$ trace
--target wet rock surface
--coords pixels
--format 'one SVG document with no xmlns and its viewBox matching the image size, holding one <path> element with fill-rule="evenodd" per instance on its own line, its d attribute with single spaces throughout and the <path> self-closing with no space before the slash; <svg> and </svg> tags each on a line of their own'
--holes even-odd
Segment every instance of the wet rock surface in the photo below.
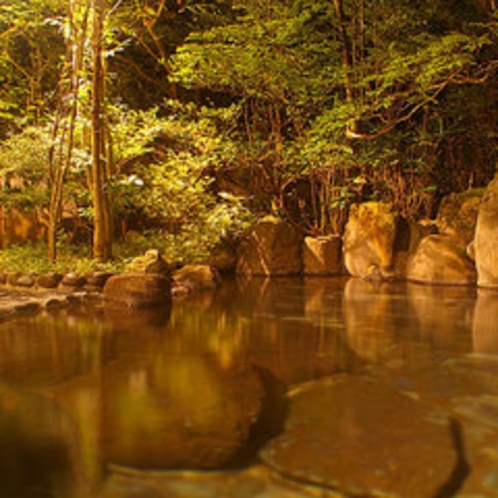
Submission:
<svg viewBox="0 0 498 498">
<path fill-rule="evenodd" d="M 200 473 L 188 472 L 164 472 L 160 473 L 138 472 L 112 466 L 109 480 L 96 498 L 265 498 L 344 498 L 344 495 L 328 490 L 306 490 L 294 483 L 279 478 L 271 473 L 267 467 L 260 465 L 247 469 L 229 473 L 223 472 Z"/>
<path fill-rule="evenodd" d="M 354 496 L 433 497 L 448 484 L 458 466 L 458 452 L 451 431 L 451 421 L 432 407 L 415 400 L 387 386 L 376 385 L 365 379 L 341 376 L 338 380 L 333 378 L 303 386 L 291 394 L 289 417 L 283 434 L 269 443 L 262 453 L 263 461 L 282 474 L 297 480 L 341 491 Z M 431 465 L 420 465 L 429 461 Z"/>
<path fill-rule="evenodd" d="M 157 469 L 180 468 L 214 469 L 229 465 L 248 442 L 250 430 L 256 424 L 261 413 L 264 389 L 256 372 L 249 367 L 224 369 L 215 362 L 194 358 L 177 360 L 171 359 L 151 365 L 141 362 L 126 360 L 112 363 L 105 371 L 106 383 L 109 387 L 103 409 L 106 437 L 103 444 L 106 461 L 137 468 L 153 468 Z"/>
<path fill-rule="evenodd" d="M 498 437 L 498 358 L 488 356 L 469 355 L 461 358 L 448 360 L 422 371 L 402 372 L 397 376 L 390 372 L 385 379 L 389 384 L 401 387 L 409 394 L 444 411 L 458 425 L 461 440 L 460 451 L 461 481 L 458 488 L 446 496 L 458 496 L 459 498 L 494 497 L 498 496 L 498 452 L 496 444 Z"/>
</svg>

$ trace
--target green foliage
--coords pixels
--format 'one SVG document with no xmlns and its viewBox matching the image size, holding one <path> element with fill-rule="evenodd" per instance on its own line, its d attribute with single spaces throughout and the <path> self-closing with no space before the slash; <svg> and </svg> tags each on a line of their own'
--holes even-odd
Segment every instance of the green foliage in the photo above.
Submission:
<svg viewBox="0 0 498 498">
<path fill-rule="evenodd" d="M 324 16 L 316 20 L 321 7 L 308 3 L 304 9 L 287 2 L 274 2 L 274 9 L 269 13 L 256 2 L 251 2 L 239 11 L 235 22 L 190 35 L 188 42 L 179 48 L 174 58 L 175 79 L 185 85 L 195 87 L 202 86 L 218 91 L 224 91 L 247 98 L 253 98 L 288 105 L 297 113 L 301 107 L 323 102 L 330 90 L 330 80 L 337 73 L 334 67 L 339 61 L 339 53 L 337 45 L 332 36 L 330 21 Z"/>
<path fill-rule="evenodd" d="M 169 231 L 161 246 L 172 259 L 183 261 L 201 259 L 224 238 L 234 236 L 246 227 L 250 216 L 241 199 L 227 193 L 217 192 L 213 187 L 216 169 L 231 161 L 232 151 L 230 144 L 221 139 L 212 119 L 214 113 L 206 110 L 206 115 L 191 106 L 183 107 L 170 103 L 175 112 L 162 121 L 161 135 L 157 138 L 155 161 L 141 169 L 140 176 L 133 179 L 136 195 L 135 202 L 149 217 L 160 220 L 160 224 L 167 226 Z M 221 119 L 225 113 L 217 113 L 217 117 Z"/>
<path fill-rule="evenodd" d="M 3 188 L 0 192 L 0 202 L 3 207 L 10 208 L 29 209 L 46 207 L 48 200 L 48 194 L 46 186 L 46 177 L 48 170 L 48 157 L 51 140 L 46 128 L 27 127 L 19 134 L 14 135 L 0 144 L 0 176 L 3 180 Z"/>
<path fill-rule="evenodd" d="M 59 243 L 59 255 L 56 263 L 49 262 L 46 257 L 47 249 L 46 244 L 42 242 L 13 245 L 6 249 L 0 249 L 0 270 L 7 271 L 26 273 L 32 272 L 38 274 L 49 272 L 58 272 L 62 274 L 69 272 L 76 272 L 82 274 L 88 273 L 92 271 L 102 271 L 119 272 L 123 270 L 124 261 L 118 260 L 107 263 L 100 263 L 91 258 L 87 251 L 82 250 L 81 246 L 72 245 L 62 237 Z"/>
<path fill-rule="evenodd" d="M 0 131 L 0 137 L 6 130 L 42 121 L 53 104 L 54 90 L 57 84 L 59 58 L 63 52 L 64 47 L 58 24 L 64 9 L 63 3 L 56 0 L 36 0 L 20 3 L 15 0 L 4 0 L 0 6 L 0 124 L 5 123 L 4 129 Z"/>
<path fill-rule="evenodd" d="M 175 57 L 175 76 L 182 84 L 230 94 L 241 101 L 237 140 L 245 144 L 245 166 L 269 179 L 264 188 L 258 187 L 281 214 L 290 215 L 283 210 L 288 184 L 299 181 L 308 182 L 316 193 L 299 201 L 308 207 L 294 220 L 313 231 L 331 230 L 335 223 L 326 210 L 346 210 L 350 202 L 373 197 L 395 202 L 401 213 L 411 217 L 430 215 L 436 201 L 434 191 L 444 191 L 455 178 L 455 188 L 461 188 L 483 166 L 469 165 L 455 172 L 452 164 L 441 163 L 448 136 L 447 126 L 456 124 L 453 112 L 469 117 L 465 95 L 471 95 L 472 84 L 492 78 L 495 65 L 496 28 L 493 20 L 471 0 L 456 4 L 449 0 L 414 2 L 394 0 L 367 3 L 357 0 L 343 0 L 344 19 L 342 27 L 332 2 L 303 0 L 288 2 L 244 2 L 234 8 L 235 17 L 224 25 L 191 34 Z M 460 86 L 461 100 L 448 107 L 446 103 L 455 86 Z M 478 176 L 481 183 L 490 179 L 488 172 Z M 497 147 L 489 143 L 486 154 Z"/>
<path fill-rule="evenodd" d="M 371 198 L 391 201 L 408 217 L 429 216 L 443 193 L 486 183 L 494 172 L 498 133 L 496 115 L 498 96 L 494 79 L 498 65 L 496 19 L 476 1 L 342 0 L 343 19 L 329 0 L 282 0 L 155 2 L 141 0 L 115 3 L 106 19 L 104 47 L 107 68 L 107 117 L 112 147 L 108 164 L 112 176 L 104 187 L 112 199 L 114 215 L 129 220 L 141 219 L 141 227 L 158 227 L 152 239 L 161 239 L 174 259 L 196 259 L 222 238 L 243 229 L 249 208 L 258 215 L 271 212 L 290 218 L 307 233 L 340 231 L 350 203 Z M 5 0 L 0 7 L 0 123 L 17 123 L 23 130 L 27 123 L 50 121 L 63 42 L 77 39 L 89 58 L 88 36 L 76 37 L 77 22 L 71 26 L 65 4 L 54 0 L 37 0 L 23 6 L 13 0 Z M 22 189 L 3 191 L 3 205 L 45 206 L 47 192 L 43 190 L 46 151 L 51 139 L 28 129 L 0 145 L 0 166 L 5 177 L 22 177 Z M 89 154 L 92 98 L 89 72 L 79 72 L 78 116 L 70 167 L 64 188 L 68 206 L 91 228 L 92 210 L 86 175 L 91 159 Z M 196 101 L 196 105 L 164 104 L 164 97 Z"/>
</svg>

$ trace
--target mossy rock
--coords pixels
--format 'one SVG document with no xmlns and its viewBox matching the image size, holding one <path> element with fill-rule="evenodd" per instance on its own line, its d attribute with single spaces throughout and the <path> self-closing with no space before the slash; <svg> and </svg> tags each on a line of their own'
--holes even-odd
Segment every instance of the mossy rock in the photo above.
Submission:
<svg viewBox="0 0 498 498">
<path fill-rule="evenodd" d="M 481 188 L 467 190 L 463 192 L 450 194 L 443 199 L 440 206 L 436 222 L 440 233 L 459 237 L 467 244 L 471 242 L 474 238 L 477 221 L 478 212 L 485 189 Z"/>
</svg>

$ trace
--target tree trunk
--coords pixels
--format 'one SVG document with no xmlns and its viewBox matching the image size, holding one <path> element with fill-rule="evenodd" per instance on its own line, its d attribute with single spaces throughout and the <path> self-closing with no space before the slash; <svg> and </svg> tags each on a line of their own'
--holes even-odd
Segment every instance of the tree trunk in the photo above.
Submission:
<svg viewBox="0 0 498 498">
<path fill-rule="evenodd" d="M 103 37 L 104 11 L 98 0 L 94 0 L 94 18 L 92 38 L 93 57 L 92 66 L 92 173 L 92 197 L 94 213 L 93 254 L 94 258 L 103 262 L 108 261 L 112 256 L 112 228 L 109 199 L 106 190 L 108 179 L 106 163 L 106 134 L 105 111 L 105 74 L 103 58 L 103 48 L 102 43 Z"/>
<path fill-rule="evenodd" d="M 61 70 L 57 109 L 55 115 L 54 126 L 52 135 L 53 143 L 50 149 L 49 158 L 49 181 L 50 197 L 47 232 L 48 258 L 49 262 L 55 262 L 57 258 L 57 230 L 63 203 L 63 186 L 65 177 L 71 165 L 74 143 L 74 138 L 79 104 L 78 97 L 80 89 L 84 47 L 86 43 L 88 17 L 89 9 L 84 9 L 79 30 L 75 28 L 74 12 L 71 4 L 69 4 L 68 15 L 70 19 L 71 32 L 66 42 L 66 49 L 65 60 Z"/>
<path fill-rule="evenodd" d="M 353 60 L 351 46 L 348 36 L 344 17 L 344 9 L 342 0 L 333 0 L 335 10 L 337 18 L 339 34 L 341 41 L 341 48 L 342 62 L 344 73 L 344 78 L 346 95 L 348 102 L 353 102 L 354 98 L 351 71 L 352 73 Z"/>
</svg>

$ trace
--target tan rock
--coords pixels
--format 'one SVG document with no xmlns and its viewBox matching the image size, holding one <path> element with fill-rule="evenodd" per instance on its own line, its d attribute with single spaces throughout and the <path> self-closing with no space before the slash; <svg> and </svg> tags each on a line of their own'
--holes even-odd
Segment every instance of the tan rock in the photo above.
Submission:
<svg viewBox="0 0 498 498">
<path fill-rule="evenodd" d="M 476 263 L 478 278 L 478 285 L 484 287 L 498 287 L 498 175 L 488 186 L 482 200 L 478 216 L 475 239 L 473 249 Z"/>
<path fill-rule="evenodd" d="M 165 276 L 157 274 L 124 273 L 126 274 L 116 275 L 109 278 L 104 285 L 103 295 L 105 300 L 108 304 L 138 308 L 143 308 L 159 306 L 170 306 L 171 302 L 171 284 L 170 279 Z"/>
<path fill-rule="evenodd" d="M 185 265 L 185 266 L 175 271 L 172 276 L 173 280 L 173 292 L 177 294 L 182 293 L 188 293 L 212 289 L 216 288 L 221 282 L 220 277 L 217 270 L 207 265 Z"/>
<path fill-rule="evenodd" d="M 344 264 L 351 275 L 363 278 L 392 276 L 393 254 L 393 248 L 396 232 L 396 217 L 390 204 L 375 202 L 366 203 L 352 206 L 349 218 L 345 228 L 343 246 Z"/>
<path fill-rule="evenodd" d="M 304 275 L 321 276 L 331 275 L 340 273 L 341 269 L 341 238 L 338 236 L 324 236 L 320 237 L 307 237 L 304 239 L 303 252 L 303 271 Z"/>
<path fill-rule="evenodd" d="M 238 258 L 236 270 L 238 274 L 253 275 L 279 276 L 300 274 L 302 270 L 302 236 L 290 225 L 275 217 L 266 217 L 250 230 L 241 243 L 238 252 Z"/>
<path fill-rule="evenodd" d="M 168 264 L 161 254 L 159 250 L 155 249 L 149 249 L 144 255 L 134 258 L 125 268 L 126 272 L 133 273 L 154 273 L 167 275 L 169 272 L 169 266 Z"/>
<path fill-rule="evenodd" d="M 465 244 L 461 240 L 451 236 L 445 235 L 430 235 L 422 240 L 417 249 L 409 261 L 407 267 L 407 279 L 413 281 L 435 284 L 466 285 L 474 284 L 476 280 L 476 271 L 473 262 L 467 257 Z"/>
<path fill-rule="evenodd" d="M 479 207 L 484 193 L 484 189 L 471 189 L 463 192 L 450 194 L 443 199 L 440 206 L 436 222 L 440 233 L 457 237 L 462 239 L 467 245 L 474 239 Z"/>
<path fill-rule="evenodd" d="M 450 480 L 458 464 L 458 456 L 451 435 L 449 419 L 429 405 L 412 399 L 392 388 L 358 377 L 343 377 L 326 379 L 298 386 L 290 396 L 290 412 L 283 433 L 269 442 L 262 452 L 263 461 L 279 473 L 295 480 L 341 491 L 348 496 L 358 496 L 404 498 L 418 498 L 438 495 L 438 491 Z"/>
</svg>

